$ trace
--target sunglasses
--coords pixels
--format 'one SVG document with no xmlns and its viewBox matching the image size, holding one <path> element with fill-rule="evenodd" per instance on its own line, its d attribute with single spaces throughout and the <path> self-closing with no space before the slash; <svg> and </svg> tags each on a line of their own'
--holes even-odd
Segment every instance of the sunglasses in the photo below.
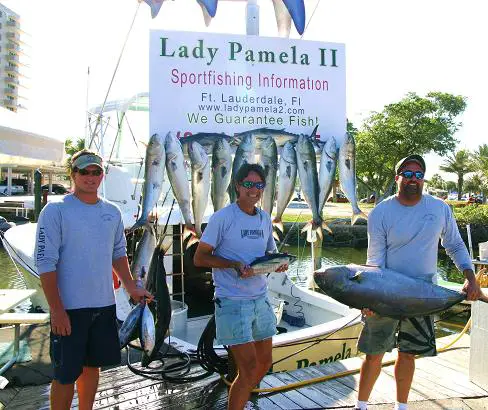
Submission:
<svg viewBox="0 0 488 410">
<path fill-rule="evenodd" d="M 424 173 L 420 171 L 413 171 L 407 170 L 399 173 L 399 175 L 400 175 L 408 179 L 411 179 L 415 174 L 415 176 L 417 180 L 421 180 L 424 179 Z"/>
<path fill-rule="evenodd" d="M 84 169 L 75 169 L 75 172 L 78 172 L 80 175 L 85 176 L 89 175 L 94 176 L 100 176 L 103 174 L 103 170 L 99 168 L 96 169 L 91 171 Z"/>
<path fill-rule="evenodd" d="M 243 181 L 238 184 L 240 185 L 247 189 L 251 189 L 251 188 L 255 187 L 259 190 L 263 190 L 265 187 L 265 182 L 259 182 L 247 181 Z"/>
</svg>

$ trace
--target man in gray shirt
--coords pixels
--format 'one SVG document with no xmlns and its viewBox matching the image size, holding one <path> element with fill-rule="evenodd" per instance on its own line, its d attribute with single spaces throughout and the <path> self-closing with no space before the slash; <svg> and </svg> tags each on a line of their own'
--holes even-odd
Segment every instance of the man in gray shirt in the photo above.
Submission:
<svg viewBox="0 0 488 410">
<path fill-rule="evenodd" d="M 440 240 L 447 253 L 466 278 L 463 288 L 468 300 L 476 300 L 480 295 L 480 288 L 476 282 L 472 261 L 461 237 L 451 210 L 444 201 L 422 193 L 425 170 L 425 161 L 420 155 L 411 155 L 398 162 L 395 168 L 398 193 L 384 200 L 368 215 L 368 242 L 367 264 L 392 269 L 421 280 L 436 281 L 438 245 Z M 381 363 L 384 353 L 398 347 L 398 356 L 395 367 L 395 375 L 397 390 L 397 401 L 395 409 L 406 410 L 408 397 L 415 368 L 415 355 L 431 356 L 436 355 L 436 350 L 433 317 L 429 316 L 406 319 L 400 321 L 377 315 L 366 309 L 363 312 L 364 326 L 358 342 L 358 349 L 367 355 L 361 367 L 359 391 L 356 408 L 363 410 L 367 408 L 367 401 L 381 370 Z"/>
<path fill-rule="evenodd" d="M 84 150 L 72 155 L 71 175 L 74 191 L 57 202 L 47 204 L 40 215 L 37 228 L 35 262 L 50 310 L 51 322 L 51 342 L 50 351 L 54 377 L 51 388 L 51 409 L 70 409 L 76 383 L 80 409 L 91 409 L 98 385 L 100 367 L 120 364 L 120 351 L 115 313 L 115 300 L 112 276 L 112 267 L 134 301 L 138 301 L 145 297 L 152 298 L 146 290 L 137 287 L 131 275 L 126 254 L 126 244 L 120 210 L 113 204 L 99 197 L 97 191 L 104 176 L 102 159 L 93 152 Z"/>
</svg>

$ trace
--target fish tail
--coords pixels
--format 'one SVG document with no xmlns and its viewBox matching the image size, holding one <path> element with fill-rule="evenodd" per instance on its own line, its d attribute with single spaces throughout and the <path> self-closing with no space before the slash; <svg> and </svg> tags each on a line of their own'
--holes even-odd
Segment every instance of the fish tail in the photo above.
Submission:
<svg viewBox="0 0 488 410">
<path fill-rule="evenodd" d="M 307 237 L 307 241 L 311 243 L 316 241 L 317 239 L 317 234 L 320 238 L 322 234 L 322 229 L 318 230 L 316 225 L 314 225 L 312 221 L 310 221 L 302 228 L 301 233 L 306 233 Z"/>
<path fill-rule="evenodd" d="M 321 228 L 325 229 L 330 235 L 333 235 L 333 231 L 332 230 L 327 224 L 325 221 L 322 221 Z"/>
<path fill-rule="evenodd" d="M 280 241 L 280 238 L 277 232 L 275 231 L 274 230 L 272 234 L 274 239 L 278 241 Z"/>
<path fill-rule="evenodd" d="M 478 300 L 484 302 L 484 303 L 488 303 L 488 296 L 486 295 L 482 292 L 481 293 L 481 294 Z"/>
<path fill-rule="evenodd" d="M 275 226 L 282 234 L 284 231 L 284 227 L 281 218 L 275 218 L 272 222 L 273 226 Z"/>
<path fill-rule="evenodd" d="M 195 229 L 192 225 L 185 224 L 184 226 L 183 233 L 183 240 L 187 239 L 190 235 L 197 236 Z"/>
<path fill-rule="evenodd" d="M 147 219 L 145 219 L 139 218 L 129 230 L 129 234 L 130 233 L 141 227 L 145 226 L 147 223 Z"/>
<path fill-rule="evenodd" d="M 199 242 L 200 240 L 200 238 L 199 237 L 195 235 L 191 235 L 191 237 L 188 242 L 186 246 L 188 248 L 192 246 L 194 244 Z"/>
<path fill-rule="evenodd" d="M 359 212 L 354 211 L 351 220 L 351 225 L 354 225 L 359 218 L 362 218 L 366 220 L 368 219 L 368 216 L 362 211 L 358 208 L 358 210 Z"/>
</svg>

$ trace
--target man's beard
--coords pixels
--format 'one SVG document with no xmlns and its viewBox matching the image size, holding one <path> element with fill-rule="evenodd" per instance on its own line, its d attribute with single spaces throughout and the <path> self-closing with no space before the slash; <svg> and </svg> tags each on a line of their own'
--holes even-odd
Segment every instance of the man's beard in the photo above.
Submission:
<svg viewBox="0 0 488 410">
<path fill-rule="evenodd" d="M 411 198 L 415 198 L 420 196 L 422 192 L 420 185 L 415 183 L 410 183 L 406 185 L 405 184 L 403 191 L 405 195 Z"/>
</svg>

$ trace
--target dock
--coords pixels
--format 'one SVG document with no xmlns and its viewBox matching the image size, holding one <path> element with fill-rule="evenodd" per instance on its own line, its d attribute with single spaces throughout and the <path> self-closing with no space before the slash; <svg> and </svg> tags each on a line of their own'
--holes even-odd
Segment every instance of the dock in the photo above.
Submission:
<svg viewBox="0 0 488 410">
<path fill-rule="evenodd" d="M 133 373 L 125 366 L 120 366 L 102 372 L 94 409 L 183 409 L 225 409 L 227 400 L 227 388 L 218 375 L 214 374 L 206 379 L 191 383 L 177 384 L 148 379 Z M 441 353 L 437 357 L 417 359 L 415 375 L 409 399 L 409 409 L 488 409 L 488 391 L 469 381 L 470 336 L 465 335 L 450 349 Z M 329 409 L 351 408 L 355 406 L 359 381 L 359 373 L 288 390 L 253 395 L 252 400 L 255 409 Z M 349 370 L 358 369 L 363 359 L 356 357 L 329 364 L 304 368 L 288 372 L 269 374 L 264 378 L 259 387 L 263 389 L 279 387 L 306 380 Z M 49 383 L 37 386 L 11 387 L 0 391 L 0 404 L 10 410 L 49 409 Z M 394 368 L 390 365 L 383 368 L 370 400 L 370 409 L 391 409 L 395 399 Z M 438 348 L 453 340 L 454 335 L 438 339 Z M 72 408 L 78 408 L 76 394 Z M 199 371 L 195 365 L 190 374 Z M 396 353 L 392 352 L 388 358 L 395 357 Z"/>
</svg>

